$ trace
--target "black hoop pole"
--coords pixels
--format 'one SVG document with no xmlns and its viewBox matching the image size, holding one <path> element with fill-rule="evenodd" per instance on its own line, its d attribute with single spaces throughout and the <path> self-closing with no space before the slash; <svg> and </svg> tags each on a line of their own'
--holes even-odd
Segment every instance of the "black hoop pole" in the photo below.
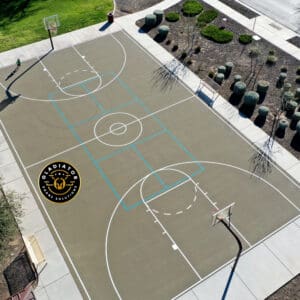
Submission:
<svg viewBox="0 0 300 300">
<path fill-rule="evenodd" d="M 238 262 L 243 248 L 242 245 L 242 244 L 239 238 L 236 234 L 227 223 L 223 220 L 220 221 L 233 236 L 237 242 L 238 243 L 238 247 L 239 249 L 235 259 L 234 264 L 232 268 L 226 284 L 221 300 L 225 300 L 227 294 L 236 268 Z"/>
<path fill-rule="evenodd" d="M 48 33 L 51 45 L 52 49 L 54 49 L 54 47 L 52 39 L 51 31 L 48 27 Z"/>
</svg>

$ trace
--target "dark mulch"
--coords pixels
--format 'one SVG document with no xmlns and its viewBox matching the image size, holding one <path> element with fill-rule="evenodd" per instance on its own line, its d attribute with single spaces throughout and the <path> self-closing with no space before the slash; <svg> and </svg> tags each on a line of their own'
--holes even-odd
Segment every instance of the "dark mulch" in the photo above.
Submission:
<svg viewBox="0 0 300 300">
<path fill-rule="evenodd" d="M 228 79 L 218 88 L 218 92 L 226 99 L 230 99 L 232 92 L 230 88 L 235 74 L 240 74 L 247 85 L 247 90 L 256 90 L 256 85 L 258 80 L 266 80 L 270 82 L 270 87 L 266 96 L 261 104 L 270 108 L 270 112 L 264 124 L 257 123 L 268 135 L 271 131 L 275 113 L 279 107 L 281 91 L 276 86 L 277 78 L 280 72 L 280 67 L 285 65 L 288 69 L 286 82 L 292 83 L 292 91 L 299 87 L 300 84 L 295 84 L 296 70 L 300 63 L 299 61 L 268 42 L 264 40 L 254 41 L 250 44 L 245 46 L 238 42 L 238 38 L 240 34 L 253 34 L 253 33 L 220 12 L 218 18 L 213 21 L 216 26 L 222 26 L 234 32 L 234 40 L 227 44 L 218 44 L 201 36 L 198 27 L 194 26 L 196 22 L 196 18 L 189 18 L 181 15 L 180 21 L 173 23 L 165 21 L 161 23 L 170 26 L 170 31 L 165 41 L 160 41 L 160 44 L 188 67 L 202 79 L 215 88 L 216 85 L 214 81 L 208 77 L 208 73 L 212 69 L 216 70 L 217 66 L 223 65 L 228 61 L 234 62 L 234 67 L 232 73 Z M 295 130 L 287 128 L 284 136 L 276 137 L 276 140 L 299 159 L 300 153 L 299 138 L 295 138 Z M 269 50 L 274 50 L 278 59 L 277 63 L 271 67 L 265 63 Z M 248 54 L 250 48 L 255 46 L 261 51 L 257 59 L 251 60 Z M 173 11 L 181 12 L 182 2 L 164 11 L 166 12 Z M 153 39 L 157 38 L 157 27 L 150 30 L 148 33 Z M 259 104 L 250 117 L 254 122 L 257 116 Z M 145 20 L 139 20 L 136 25 L 143 27 Z M 183 51 L 189 55 L 183 61 L 181 58 Z M 237 108 L 241 109 L 241 103 L 234 103 Z M 198 46 L 202 49 L 199 53 L 195 53 Z M 212 8 L 202 2 L 206 9 Z M 226 22 L 222 20 L 224 17 L 228 18 Z M 174 50 L 174 46 L 178 46 L 178 50 Z"/>
<path fill-rule="evenodd" d="M 234 0 L 218 0 L 221 2 L 229 6 L 240 13 L 246 17 L 250 19 L 258 16 L 260 15 L 250 9 L 237 2 Z"/>
<path fill-rule="evenodd" d="M 8 288 L 11 295 L 14 295 L 22 291 L 29 283 L 34 282 L 37 278 L 36 279 L 36 274 L 33 268 L 26 252 L 23 252 L 18 255 L 4 271 L 4 275 L 7 282 Z"/>
<path fill-rule="evenodd" d="M 154 5 L 162 1 L 162 0 L 116 0 L 116 16 L 119 16 L 132 13 L 145 9 Z"/>
<path fill-rule="evenodd" d="M 300 36 L 295 36 L 297 37 L 294 37 L 288 40 L 287 41 L 299 48 L 300 48 Z"/>
<path fill-rule="evenodd" d="M 300 298 L 300 274 L 299 274 L 286 284 L 271 295 L 264 300 L 299 300 Z"/>
</svg>

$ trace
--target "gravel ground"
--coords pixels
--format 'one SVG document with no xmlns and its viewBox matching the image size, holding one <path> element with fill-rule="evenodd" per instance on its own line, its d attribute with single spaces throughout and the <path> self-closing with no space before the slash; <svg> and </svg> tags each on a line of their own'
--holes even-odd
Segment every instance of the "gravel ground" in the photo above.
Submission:
<svg viewBox="0 0 300 300">
<path fill-rule="evenodd" d="M 293 84 L 291 90 L 293 91 L 300 86 L 295 81 L 297 68 L 300 64 L 298 60 L 294 58 L 262 39 L 245 46 L 238 42 L 238 38 L 240 34 L 251 34 L 251 32 L 221 13 L 213 22 L 216 26 L 222 26 L 234 32 L 234 39 L 230 43 L 224 44 L 218 44 L 205 38 L 200 35 L 198 27 L 192 25 L 196 23 L 195 18 L 181 17 L 178 22 L 171 23 L 164 20 L 162 23 L 168 25 L 170 29 L 169 35 L 165 41 L 159 43 L 177 58 L 181 60 L 182 53 L 185 52 L 190 55 L 182 62 L 202 79 L 215 88 L 226 99 L 230 100 L 232 92 L 230 88 L 235 74 L 240 74 L 247 85 L 247 90 L 255 90 L 257 81 L 262 80 L 269 80 L 270 86 L 266 97 L 261 104 L 270 108 L 270 112 L 265 123 L 261 124 L 256 122 L 268 135 L 271 131 L 276 110 L 279 107 L 281 90 L 276 87 L 277 78 L 280 72 L 281 66 L 286 66 L 288 69 L 286 82 Z M 300 139 L 293 128 L 287 128 L 284 136 L 276 135 L 276 140 L 299 159 L 300 157 Z M 232 75 L 219 87 L 213 80 L 208 77 L 208 74 L 211 69 L 215 70 L 219 65 L 223 65 L 228 61 L 232 61 L 234 64 Z M 270 50 L 274 50 L 278 59 L 277 63 L 273 66 L 269 66 L 265 64 L 266 58 Z M 250 69 L 251 60 L 248 54 L 250 49 L 254 46 L 259 49 L 260 54 L 257 59 L 253 59 L 253 66 L 254 71 Z M 183 4 L 179 3 L 164 12 L 175 11 L 180 12 Z M 153 28 L 148 33 L 152 38 L 157 38 L 157 28 Z M 259 104 L 256 109 L 250 117 L 254 122 L 257 118 Z M 144 20 L 140 20 L 136 24 L 141 27 L 144 25 Z M 235 107 L 242 109 L 242 103 L 235 103 Z M 178 46 L 178 50 L 173 51 L 174 44 Z M 202 50 L 198 53 L 195 51 L 198 46 Z M 207 5 L 202 3 L 206 9 L 211 8 Z M 187 37 L 195 36 L 193 39 Z M 222 20 L 226 17 L 226 21 Z"/>
</svg>

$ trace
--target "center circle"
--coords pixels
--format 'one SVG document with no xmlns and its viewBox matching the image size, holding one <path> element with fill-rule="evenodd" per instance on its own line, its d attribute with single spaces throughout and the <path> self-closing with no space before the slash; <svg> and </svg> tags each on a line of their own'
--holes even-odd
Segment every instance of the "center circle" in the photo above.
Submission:
<svg viewBox="0 0 300 300">
<path fill-rule="evenodd" d="M 119 122 L 117 122 L 110 125 L 109 129 L 112 134 L 117 135 L 121 135 L 126 133 L 127 129 L 127 125 L 123 123 Z"/>
<path fill-rule="evenodd" d="M 129 145 L 133 143 L 141 137 L 143 130 L 143 125 L 139 118 L 132 114 L 125 112 L 113 112 L 115 113 L 110 113 L 103 116 L 95 123 L 94 128 L 94 135 L 97 140 L 101 143 L 108 146 L 115 147 L 121 147 Z"/>
</svg>

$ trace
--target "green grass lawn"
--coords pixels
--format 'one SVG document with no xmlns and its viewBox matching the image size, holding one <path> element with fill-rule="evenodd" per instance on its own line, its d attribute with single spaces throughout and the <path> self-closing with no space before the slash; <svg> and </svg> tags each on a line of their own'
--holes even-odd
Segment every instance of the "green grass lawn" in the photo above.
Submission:
<svg viewBox="0 0 300 300">
<path fill-rule="evenodd" d="M 34 42 L 47 38 L 48 34 L 43 25 L 43 17 L 58 14 L 60 19 L 61 26 L 58 31 L 58 34 L 67 32 L 104 21 L 108 12 L 113 10 L 113 0 L 0 0 L 0 52 L 4 51 Z"/>
</svg>

